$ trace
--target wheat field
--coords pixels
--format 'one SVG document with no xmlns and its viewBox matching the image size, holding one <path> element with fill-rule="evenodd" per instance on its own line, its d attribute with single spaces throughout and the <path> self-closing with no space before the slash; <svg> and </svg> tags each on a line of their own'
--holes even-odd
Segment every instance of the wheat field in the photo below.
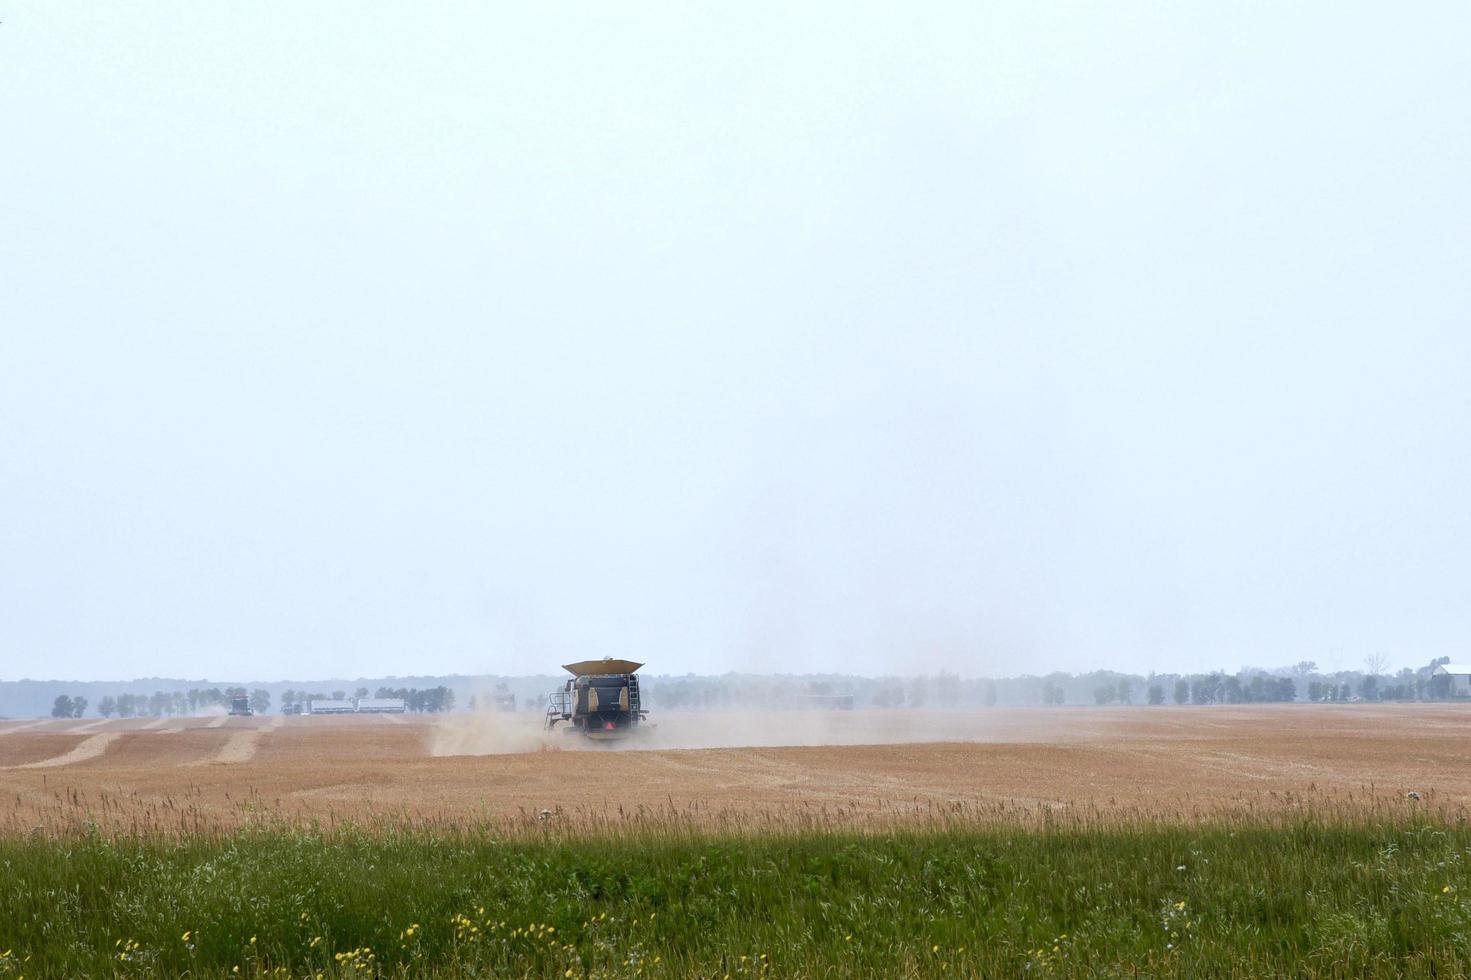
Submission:
<svg viewBox="0 0 1471 980">
<path fill-rule="evenodd" d="M 1344 811 L 1411 800 L 1420 809 L 1455 815 L 1471 798 L 1471 710 L 1464 705 L 1391 705 L 1007 709 L 973 712 L 880 711 L 665 714 L 647 737 L 610 749 L 542 730 L 534 713 L 495 715 L 204 718 L 0 723 L 0 828 L 13 834 L 91 825 L 112 829 L 224 830 L 265 819 L 323 821 L 410 820 L 446 825 L 560 821 L 599 826 L 667 818 L 706 826 L 801 826 L 813 820 L 859 828 L 931 821 L 938 814 L 963 814 L 967 820 L 1036 821 L 1060 816 L 1191 821 L 1210 814 L 1293 813 L 1309 808 Z"/>
</svg>

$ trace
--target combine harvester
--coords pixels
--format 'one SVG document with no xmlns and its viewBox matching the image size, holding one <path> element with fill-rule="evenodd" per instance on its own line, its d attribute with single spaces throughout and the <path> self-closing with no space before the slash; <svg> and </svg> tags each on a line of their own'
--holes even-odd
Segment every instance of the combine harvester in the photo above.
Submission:
<svg viewBox="0 0 1471 980">
<path fill-rule="evenodd" d="M 647 713 L 641 709 L 637 671 L 644 665 L 630 661 L 605 658 L 562 665 L 573 677 L 566 682 L 564 688 L 550 694 L 545 723 L 546 730 L 554 730 L 558 722 L 568 722 L 567 733 L 579 732 L 587 738 L 600 741 L 619 740 L 638 734 Z"/>
</svg>

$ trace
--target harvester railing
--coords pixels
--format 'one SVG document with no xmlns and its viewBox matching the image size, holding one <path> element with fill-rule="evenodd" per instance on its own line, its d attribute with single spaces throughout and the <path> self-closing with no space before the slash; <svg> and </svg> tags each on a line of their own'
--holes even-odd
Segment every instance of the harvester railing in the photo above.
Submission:
<svg viewBox="0 0 1471 980">
<path fill-rule="evenodd" d="M 571 716 L 569 691 L 556 691 L 549 694 L 545 723 L 545 727 L 550 728 L 557 722 Z"/>
</svg>

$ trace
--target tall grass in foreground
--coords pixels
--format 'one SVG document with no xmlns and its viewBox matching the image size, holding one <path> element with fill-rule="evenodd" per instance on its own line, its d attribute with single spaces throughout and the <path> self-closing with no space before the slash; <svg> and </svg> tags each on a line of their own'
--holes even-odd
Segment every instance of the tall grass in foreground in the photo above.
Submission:
<svg viewBox="0 0 1471 980">
<path fill-rule="evenodd" d="M 491 977 L 1086 976 L 1462 976 L 1471 964 L 1471 828 L 1462 822 L 1404 812 L 1355 820 L 1218 818 L 1201 825 L 1150 823 L 1021 829 L 995 826 L 751 834 L 645 827 L 621 835 L 505 834 L 476 828 L 266 826 L 201 837 L 77 835 L 0 837 L 0 977 L 155 976 Z"/>
</svg>

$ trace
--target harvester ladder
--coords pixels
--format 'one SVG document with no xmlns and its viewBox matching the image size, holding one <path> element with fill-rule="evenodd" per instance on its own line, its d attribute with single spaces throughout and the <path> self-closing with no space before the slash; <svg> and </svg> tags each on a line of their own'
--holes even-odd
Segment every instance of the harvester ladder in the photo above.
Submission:
<svg viewBox="0 0 1471 980">
<path fill-rule="evenodd" d="M 559 721 L 563 720 L 566 714 L 566 692 L 558 691 L 549 695 L 544 727 L 550 729 Z"/>
</svg>

